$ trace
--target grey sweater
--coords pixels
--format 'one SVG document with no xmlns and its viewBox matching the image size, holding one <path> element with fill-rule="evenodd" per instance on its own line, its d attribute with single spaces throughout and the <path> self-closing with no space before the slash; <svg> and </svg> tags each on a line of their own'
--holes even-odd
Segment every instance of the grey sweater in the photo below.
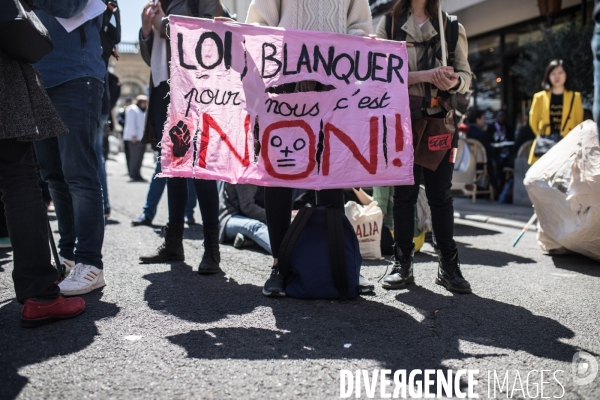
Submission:
<svg viewBox="0 0 600 400">
<path fill-rule="evenodd" d="M 240 184 L 236 185 L 224 183 L 219 193 L 220 201 L 219 225 L 220 233 L 219 237 L 221 244 L 225 238 L 225 227 L 228 220 L 234 215 L 238 215 L 257 220 L 266 223 L 266 216 L 265 209 L 257 204 L 255 198 L 258 190 L 258 186 L 247 184 Z"/>
</svg>

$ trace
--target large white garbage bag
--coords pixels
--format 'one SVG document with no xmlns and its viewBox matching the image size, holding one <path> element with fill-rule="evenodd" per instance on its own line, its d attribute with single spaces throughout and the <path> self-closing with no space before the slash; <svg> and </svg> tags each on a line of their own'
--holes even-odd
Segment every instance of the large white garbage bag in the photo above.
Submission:
<svg viewBox="0 0 600 400">
<path fill-rule="evenodd" d="M 538 242 L 544 251 L 558 250 L 564 248 L 600 260 L 600 149 L 596 124 L 589 120 L 579 125 L 534 164 L 527 173 L 524 182 L 525 186 L 535 208 L 541 230 L 538 234 Z"/>
</svg>

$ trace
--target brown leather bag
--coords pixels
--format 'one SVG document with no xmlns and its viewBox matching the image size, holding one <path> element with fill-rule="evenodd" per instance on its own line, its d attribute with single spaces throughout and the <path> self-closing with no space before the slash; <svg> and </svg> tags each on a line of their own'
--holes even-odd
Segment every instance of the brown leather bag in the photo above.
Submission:
<svg viewBox="0 0 600 400">
<path fill-rule="evenodd" d="M 452 140 L 455 133 L 454 112 L 446 100 L 442 98 L 438 98 L 444 117 L 438 117 L 421 116 L 416 118 L 414 115 L 420 110 L 423 103 L 423 98 L 416 96 L 410 96 L 410 100 L 411 113 L 413 113 L 412 121 L 412 127 L 414 154 L 414 163 L 429 169 L 435 171 L 445 156 L 449 156 L 449 151 L 452 147 Z"/>
</svg>

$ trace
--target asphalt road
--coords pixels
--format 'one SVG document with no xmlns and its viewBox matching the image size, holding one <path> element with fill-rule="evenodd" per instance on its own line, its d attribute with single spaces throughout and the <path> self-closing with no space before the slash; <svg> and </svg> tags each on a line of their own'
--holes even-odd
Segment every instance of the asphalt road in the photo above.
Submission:
<svg viewBox="0 0 600 400">
<path fill-rule="evenodd" d="M 137 257 L 160 245 L 159 229 L 166 221 L 166 194 L 153 227 L 130 227 L 130 220 L 141 211 L 148 184 L 127 182 L 123 163 L 108 161 L 110 190 L 113 213 L 105 235 L 104 254 L 107 285 L 104 289 L 84 296 L 88 309 L 83 316 L 29 331 L 19 326 L 20 305 L 15 301 L 11 277 L 13 253 L 0 253 L 0 399 L 162 398 L 267 399 L 291 398 L 324 399 L 340 398 L 340 370 L 408 369 L 480 370 L 475 391 L 482 398 L 494 397 L 488 390 L 488 371 L 495 370 L 502 380 L 508 371 L 510 387 L 515 387 L 517 370 L 525 387 L 525 375 L 532 370 L 551 370 L 543 395 L 568 399 L 600 399 L 600 376 L 586 386 L 575 385 L 572 372 L 572 358 L 577 351 L 586 351 L 600 361 L 600 264 L 580 256 L 548 257 L 541 252 L 532 233 L 527 233 L 516 249 L 510 246 L 518 230 L 471 222 L 457 222 L 455 229 L 464 274 L 474 287 L 473 295 L 453 295 L 433 283 L 437 263 L 428 244 L 415 258 L 415 284 L 402 291 L 386 291 L 377 286 L 374 295 L 347 302 L 264 298 L 260 290 L 269 272 L 269 257 L 261 252 L 222 246 L 222 267 L 225 273 L 213 276 L 199 276 L 195 271 L 202 255 L 201 226 L 185 229 L 186 262 L 163 265 L 138 265 Z M 535 372 L 528 381 L 530 391 L 496 392 L 496 398 L 541 398 L 532 385 L 541 381 Z M 386 262 L 366 262 L 362 273 L 375 281 L 384 274 Z M 565 391 L 551 376 L 557 370 L 557 376 Z M 144 168 L 143 174 L 149 178 L 152 170 Z"/>
</svg>

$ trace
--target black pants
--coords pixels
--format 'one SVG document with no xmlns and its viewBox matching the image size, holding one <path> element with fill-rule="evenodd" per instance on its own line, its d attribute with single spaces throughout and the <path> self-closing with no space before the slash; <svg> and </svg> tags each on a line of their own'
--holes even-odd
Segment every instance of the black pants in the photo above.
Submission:
<svg viewBox="0 0 600 400">
<path fill-rule="evenodd" d="M 265 190 L 265 208 L 270 242 L 273 256 L 277 258 L 282 241 L 291 223 L 291 217 L 293 202 L 293 189 L 280 187 L 267 187 Z M 342 189 L 332 189 L 317 191 L 316 196 L 317 205 L 328 206 L 344 210 L 344 195 Z"/>
<path fill-rule="evenodd" d="M 219 211 L 219 199 L 216 181 L 212 180 L 203 180 L 195 179 L 194 182 L 197 194 L 204 227 L 208 229 L 218 229 L 219 225 L 218 215 Z M 183 224 L 188 195 L 187 183 L 185 178 L 167 178 L 169 222 L 175 224 Z M 162 82 L 156 87 L 152 89 L 150 101 L 150 111 L 154 120 L 156 129 L 161 133 L 167 117 L 167 109 L 169 102 L 169 87 L 166 82 Z"/>
<path fill-rule="evenodd" d="M 0 238 L 2 238 L 9 237 L 8 230 L 6 223 L 5 215 L 4 210 L 4 205 L 0 200 Z"/>
<path fill-rule="evenodd" d="M 58 277 L 57 270 L 50 264 L 50 255 L 46 207 L 42 198 L 42 193 L 38 183 L 38 176 L 31 143 L 19 142 L 12 139 L 0 140 L 0 190 L 4 207 L 6 220 L 13 249 L 14 261 L 13 278 L 17 299 L 21 303 L 28 298 L 43 298 L 52 299 L 57 297 L 61 291 L 55 283 Z"/>
<path fill-rule="evenodd" d="M 454 217 L 453 200 L 451 196 L 452 177 L 454 164 L 449 161 L 449 151 L 436 170 L 432 171 L 415 164 L 414 169 L 415 184 L 410 186 L 396 186 L 394 196 L 394 236 L 396 244 L 401 250 L 403 254 L 408 254 L 413 248 L 414 225 L 415 221 L 414 215 L 419 191 L 419 184 L 422 172 L 424 179 L 426 193 L 431 210 L 433 230 L 438 248 L 446 259 L 451 257 L 457 249 L 453 236 Z"/>
<path fill-rule="evenodd" d="M 131 166 L 130 160 L 129 141 L 123 141 L 124 147 L 124 155 L 125 153 L 127 172 L 130 177 L 131 177 L 130 170 L 130 164 Z"/>
</svg>

